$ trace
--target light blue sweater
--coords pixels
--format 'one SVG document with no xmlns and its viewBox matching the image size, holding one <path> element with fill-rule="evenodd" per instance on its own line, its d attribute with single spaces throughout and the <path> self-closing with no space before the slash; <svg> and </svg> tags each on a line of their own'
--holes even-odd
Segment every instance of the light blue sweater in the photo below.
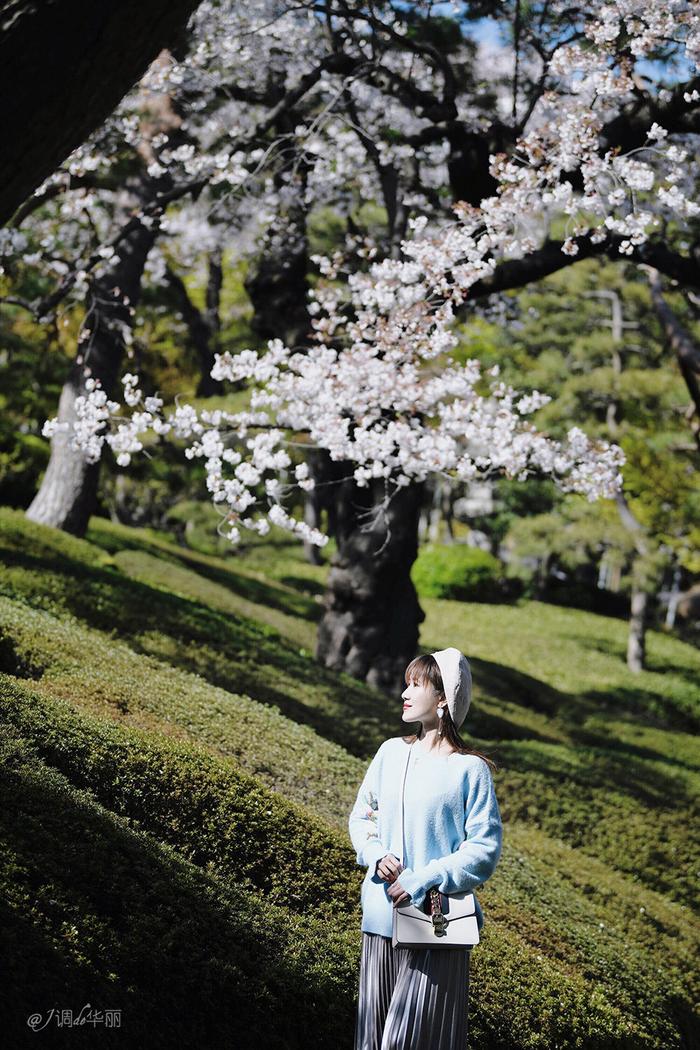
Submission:
<svg viewBox="0 0 700 1050">
<path fill-rule="evenodd" d="M 387 892 L 388 884 L 375 871 L 377 862 L 390 852 L 406 865 L 397 880 L 420 908 L 430 887 L 437 886 L 441 892 L 452 893 L 475 890 L 493 874 L 500 856 L 502 845 L 502 823 L 491 772 L 487 763 L 478 756 L 455 753 L 444 756 L 433 756 L 413 748 L 406 778 L 404 801 L 404 838 L 406 853 L 404 857 L 401 841 L 401 784 L 409 745 L 399 736 L 383 742 L 368 767 L 349 818 L 349 832 L 359 865 L 368 867 L 361 889 L 362 931 L 392 937 L 393 903 Z M 483 926 L 483 913 L 476 899 L 477 924 L 480 931 Z"/>
</svg>

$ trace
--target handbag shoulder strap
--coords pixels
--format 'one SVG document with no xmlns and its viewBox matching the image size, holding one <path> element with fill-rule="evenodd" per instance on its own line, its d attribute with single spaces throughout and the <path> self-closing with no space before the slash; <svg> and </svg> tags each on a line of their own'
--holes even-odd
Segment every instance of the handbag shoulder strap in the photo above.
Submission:
<svg viewBox="0 0 700 1050">
<path fill-rule="evenodd" d="M 413 746 L 415 742 L 414 740 L 408 747 L 404 768 L 401 792 L 401 847 L 402 855 L 400 859 L 402 864 L 406 866 L 405 862 L 406 858 L 405 854 L 404 835 L 404 794 L 405 782 Z"/>
</svg>

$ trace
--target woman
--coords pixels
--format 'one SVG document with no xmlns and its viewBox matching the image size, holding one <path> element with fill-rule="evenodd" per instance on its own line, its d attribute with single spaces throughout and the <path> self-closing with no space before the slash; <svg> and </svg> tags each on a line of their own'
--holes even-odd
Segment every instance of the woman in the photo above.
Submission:
<svg viewBox="0 0 700 1050">
<path fill-rule="evenodd" d="M 417 734 L 390 738 L 383 743 L 370 763 L 349 818 L 349 832 L 360 865 L 368 868 L 362 887 L 362 947 L 354 1050 L 466 1050 L 470 947 L 410 948 L 392 945 L 393 909 L 404 900 L 421 907 L 431 886 L 447 894 L 474 890 L 493 874 L 502 850 L 502 824 L 490 767 L 497 768 L 490 759 L 464 744 L 457 731 L 465 719 L 471 700 L 471 674 L 467 658 L 455 647 L 414 658 L 405 671 L 403 722 L 420 722 Z M 401 838 L 401 788 L 407 753 L 410 758 L 404 788 L 403 843 Z M 476 900 L 477 928 L 483 927 L 483 915 Z"/>
</svg>

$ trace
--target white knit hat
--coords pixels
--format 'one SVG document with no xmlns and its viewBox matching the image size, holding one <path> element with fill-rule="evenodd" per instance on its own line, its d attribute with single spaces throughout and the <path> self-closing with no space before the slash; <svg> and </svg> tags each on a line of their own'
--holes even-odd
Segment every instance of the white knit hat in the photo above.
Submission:
<svg viewBox="0 0 700 1050">
<path fill-rule="evenodd" d="M 453 647 L 431 653 L 438 663 L 441 674 L 447 706 L 456 728 L 460 727 L 465 720 L 471 700 L 471 692 L 472 680 L 469 662 L 461 651 Z"/>
</svg>

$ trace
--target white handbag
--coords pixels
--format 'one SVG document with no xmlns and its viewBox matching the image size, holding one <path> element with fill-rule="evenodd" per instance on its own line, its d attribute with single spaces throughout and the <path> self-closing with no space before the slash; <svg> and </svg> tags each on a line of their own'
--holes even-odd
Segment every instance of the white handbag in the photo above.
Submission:
<svg viewBox="0 0 700 1050">
<path fill-rule="evenodd" d="M 441 892 L 435 887 L 430 887 L 422 906 L 417 907 L 408 900 L 393 907 L 392 947 L 431 948 L 463 948 L 478 944 L 480 939 L 473 892 L 446 894 Z M 408 749 L 401 790 L 401 848 L 405 859 L 403 815 L 404 805 L 404 790 L 412 744 Z"/>
</svg>

